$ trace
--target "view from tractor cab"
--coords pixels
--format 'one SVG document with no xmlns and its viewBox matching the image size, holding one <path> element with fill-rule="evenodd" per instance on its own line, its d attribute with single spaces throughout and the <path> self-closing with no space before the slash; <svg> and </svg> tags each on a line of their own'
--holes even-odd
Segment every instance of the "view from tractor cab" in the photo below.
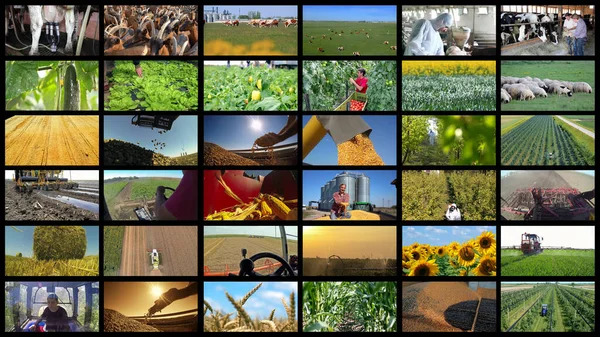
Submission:
<svg viewBox="0 0 600 337">
<path fill-rule="evenodd" d="M 99 282 L 71 281 L 66 282 L 60 281 L 28 281 L 24 282 L 16 281 L 5 282 L 5 332 L 99 332 Z"/>
<path fill-rule="evenodd" d="M 298 274 L 298 236 L 297 226 L 204 226 L 204 276 L 275 276 L 292 277 Z"/>
<path fill-rule="evenodd" d="M 572 220 L 587 221 L 595 219 L 595 170 L 582 170 L 570 171 L 566 170 L 542 171 L 502 170 L 500 183 L 501 195 L 501 220 L 566 221 Z"/>
</svg>

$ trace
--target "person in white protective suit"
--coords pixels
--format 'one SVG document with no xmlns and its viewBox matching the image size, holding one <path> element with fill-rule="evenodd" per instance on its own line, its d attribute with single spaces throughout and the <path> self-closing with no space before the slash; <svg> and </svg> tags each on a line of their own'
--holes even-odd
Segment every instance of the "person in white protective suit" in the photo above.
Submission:
<svg viewBox="0 0 600 337">
<path fill-rule="evenodd" d="M 439 32 L 446 32 L 453 23 L 453 18 L 451 14 L 447 13 L 443 13 L 436 18 L 432 20 L 421 19 L 415 22 L 404 55 L 407 56 L 420 55 L 441 56 L 445 55 L 443 46 L 443 42 Z"/>
<path fill-rule="evenodd" d="M 457 207 L 455 203 L 454 203 L 450 205 L 449 206 L 445 215 L 448 221 L 461 221 L 461 215 L 460 211 Z"/>
</svg>

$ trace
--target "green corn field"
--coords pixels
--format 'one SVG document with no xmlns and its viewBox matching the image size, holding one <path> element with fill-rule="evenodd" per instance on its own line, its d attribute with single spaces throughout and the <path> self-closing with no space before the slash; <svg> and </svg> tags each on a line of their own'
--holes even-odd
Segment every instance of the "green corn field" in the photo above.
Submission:
<svg viewBox="0 0 600 337">
<path fill-rule="evenodd" d="M 308 332 L 325 331 L 397 332 L 397 284 L 393 282 L 303 282 L 303 331 Z"/>
</svg>

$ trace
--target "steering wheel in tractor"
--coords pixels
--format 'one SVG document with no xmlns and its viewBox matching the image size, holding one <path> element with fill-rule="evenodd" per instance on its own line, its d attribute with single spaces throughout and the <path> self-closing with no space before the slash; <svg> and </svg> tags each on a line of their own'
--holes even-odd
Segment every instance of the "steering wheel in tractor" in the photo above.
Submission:
<svg viewBox="0 0 600 337">
<path fill-rule="evenodd" d="M 291 276 L 295 275 L 291 266 L 286 260 L 279 256 L 275 254 L 268 252 L 262 252 L 254 255 L 249 258 L 244 258 L 240 263 L 240 267 L 239 276 L 257 276 L 261 277 L 270 276 L 281 276 L 285 270 Z M 272 273 L 267 275 L 257 274 L 254 270 L 254 263 L 258 260 L 265 258 L 270 258 L 274 259 L 282 264 L 276 271 Z"/>
</svg>

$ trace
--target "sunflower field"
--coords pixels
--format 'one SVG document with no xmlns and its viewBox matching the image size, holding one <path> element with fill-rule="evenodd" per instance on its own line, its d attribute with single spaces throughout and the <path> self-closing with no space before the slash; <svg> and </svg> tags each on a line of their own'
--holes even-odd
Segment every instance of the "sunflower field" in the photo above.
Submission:
<svg viewBox="0 0 600 337">
<path fill-rule="evenodd" d="M 402 66 L 402 110 L 411 111 L 496 111 L 496 61 L 403 61 Z"/>
<path fill-rule="evenodd" d="M 482 233 L 477 237 L 463 243 L 453 242 L 444 246 L 433 246 L 416 242 L 408 246 L 403 246 L 402 253 L 402 264 L 403 276 L 496 276 L 496 239 L 494 233 L 487 231 Z"/>
</svg>

